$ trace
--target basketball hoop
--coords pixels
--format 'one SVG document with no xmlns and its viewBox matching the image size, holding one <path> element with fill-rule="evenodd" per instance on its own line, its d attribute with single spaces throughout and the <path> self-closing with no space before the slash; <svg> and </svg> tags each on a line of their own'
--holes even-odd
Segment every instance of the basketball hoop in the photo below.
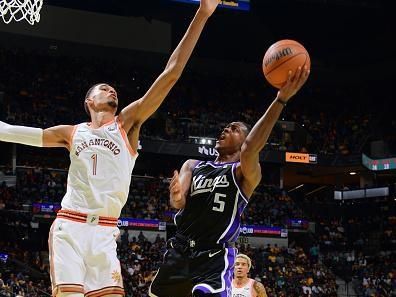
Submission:
<svg viewBox="0 0 396 297">
<path fill-rule="evenodd" d="M 34 25 L 35 23 L 40 21 L 40 11 L 43 4 L 43 0 L 0 0 L 0 14 L 6 24 L 10 23 L 13 20 L 18 22 L 24 19 L 31 25 Z"/>
</svg>

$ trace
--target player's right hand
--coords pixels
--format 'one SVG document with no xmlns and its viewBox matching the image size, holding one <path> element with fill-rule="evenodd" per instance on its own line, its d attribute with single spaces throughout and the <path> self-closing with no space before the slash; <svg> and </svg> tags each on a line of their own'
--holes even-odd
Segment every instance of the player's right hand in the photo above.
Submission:
<svg viewBox="0 0 396 297">
<path fill-rule="evenodd" d="M 287 81 L 278 92 L 277 99 L 279 99 L 285 102 L 289 102 L 287 101 L 298 92 L 305 83 L 307 80 L 310 73 L 310 70 L 306 67 L 308 66 L 300 66 L 297 70 L 294 75 L 292 75 L 292 71 L 289 71 L 288 79 Z"/>
<path fill-rule="evenodd" d="M 181 185 L 179 177 L 179 174 L 177 170 L 175 170 L 169 186 L 170 196 L 172 200 L 176 202 L 181 200 Z"/>
<path fill-rule="evenodd" d="M 211 16 L 216 9 L 218 5 L 220 2 L 220 0 L 201 0 L 200 3 L 199 12 L 203 13 L 207 16 Z"/>
</svg>

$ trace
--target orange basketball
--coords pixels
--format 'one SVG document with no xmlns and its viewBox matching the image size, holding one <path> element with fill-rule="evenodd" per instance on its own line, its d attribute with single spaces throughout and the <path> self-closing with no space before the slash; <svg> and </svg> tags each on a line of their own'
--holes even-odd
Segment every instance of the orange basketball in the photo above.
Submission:
<svg viewBox="0 0 396 297">
<path fill-rule="evenodd" d="M 306 49 L 299 43 L 293 40 L 280 40 L 269 47 L 264 56 L 263 61 L 263 70 L 265 77 L 270 84 L 278 89 L 282 87 L 287 80 L 288 76 L 288 72 L 291 70 L 293 73 L 297 70 L 299 66 L 307 66 L 309 70 L 311 65 L 309 55 Z"/>
</svg>

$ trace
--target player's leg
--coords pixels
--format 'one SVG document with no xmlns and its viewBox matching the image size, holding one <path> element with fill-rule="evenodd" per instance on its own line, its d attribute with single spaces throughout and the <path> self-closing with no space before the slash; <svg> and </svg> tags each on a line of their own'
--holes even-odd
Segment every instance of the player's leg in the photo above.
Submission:
<svg viewBox="0 0 396 297">
<path fill-rule="evenodd" d="M 188 257 L 184 255 L 184 253 L 179 247 L 175 247 L 168 242 L 168 249 L 164 256 L 164 260 L 153 280 L 149 288 L 149 297 L 183 297 L 190 296 L 191 294 L 192 285 L 189 274 L 189 266 Z"/>
<path fill-rule="evenodd" d="M 92 234 L 96 234 L 91 237 L 91 241 L 89 253 L 86 254 L 84 259 L 87 267 L 87 272 L 85 276 L 84 284 L 86 290 L 85 297 L 98 296 L 124 296 L 124 290 L 121 272 L 121 266 L 117 256 L 117 246 L 116 239 L 119 234 L 119 229 L 115 227 L 97 225 L 95 226 L 90 226 Z"/>
<path fill-rule="evenodd" d="M 168 269 L 161 265 L 158 271 L 149 288 L 149 297 L 181 297 L 190 296 L 192 286 L 190 281 L 184 278 L 173 277 L 178 272 L 172 271 Z"/>
<path fill-rule="evenodd" d="M 219 250 L 220 249 L 211 250 L 204 252 L 200 252 L 195 260 L 195 264 L 191 268 L 194 272 L 194 276 L 193 280 L 194 286 L 192 292 L 194 297 L 231 297 L 231 288 L 233 269 L 237 252 L 237 249 L 233 248 L 226 248 Z"/>
<path fill-rule="evenodd" d="M 83 224 L 61 219 L 56 219 L 52 225 L 51 228 L 48 241 L 49 245 L 50 267 L 50 274 L 53 292 L 53 295 L 58 296 L 62 296 L 59 294 L 76 294 L 72 297 L 82 296 L 84 293 L 84 283 L 85 267 L 84 262 L 81 256 L 79 246 L 75 235 L 80 233 L 79 227 Z"/>
</svg>

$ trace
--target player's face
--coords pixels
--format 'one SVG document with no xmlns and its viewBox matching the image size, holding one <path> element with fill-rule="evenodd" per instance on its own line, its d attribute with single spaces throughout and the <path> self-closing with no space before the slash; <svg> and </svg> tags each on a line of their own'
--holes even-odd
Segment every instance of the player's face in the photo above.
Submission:
<svg viewBox="0 0 396 297">
<path fill-rule="evenodd" d="M 237 278 L 243 278 L 247 277 L 247 276 L 249 269 L 248 263 L 246 259 L 242 258 L 237 258 L 234 267 L 234 277 Z"/>
<path fill-rule="evenodd" d="M 114 88 L 109 85 L 105 84 L 100 84 L 95 87 L 91 93 L 89 98 L 87 98 L 88 101 L 91 107 L 92 108 L 96 111 L 112 111 L 115 113 L 117 109 L 118 105 L 118 100 L 117 93 Z"/>
<path fill-rule="evenodd" d="M 247 129 L 245 125 L 243 123 L 239 122 L 233 122 L 229 124 L 222 130 L 222 131 L 216 142 L 216 148 L 217 150 L 228 149 L 233 151 L 237 151 L 240 150 L 242 145 L 246 138 L 247 134 Z"/>
</svg>

